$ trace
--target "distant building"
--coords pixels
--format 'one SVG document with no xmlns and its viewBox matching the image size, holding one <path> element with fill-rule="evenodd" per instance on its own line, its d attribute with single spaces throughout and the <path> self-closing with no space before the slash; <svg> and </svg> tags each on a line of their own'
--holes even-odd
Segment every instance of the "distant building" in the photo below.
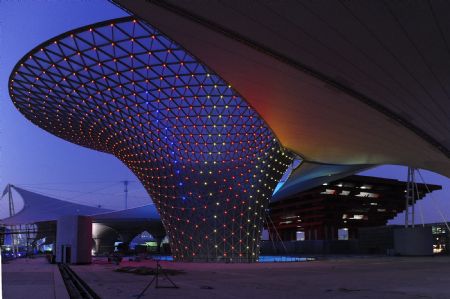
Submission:
<svg viewBox="0 0 450 299">
<path fill-rule="evenodd" d="M 366 176 L 353 175 L 311 189 L 279 201 L 271 203 L 269 207 L 269 219 L 267 227 L 273 240 L 280 238 L 284 241 L 301 240 L 344 240 L 357 238 L 359 228 L 383 226 L 399 213 L 405 210 L 405 196 L 406 182 L 393 179 L 389 179 Z M 425 184 L 417 184 L 420 200 L 429 192 Z M 430 191 L 441 190 L 441 186 L 427 184 Z"/>
<path fill-rule="evenodd" d="M 450 253 L 450 233 L 449 231 L 446 223 L 432 223 L 430 224 L 426 224 L 426 226 L 431 226 L 432 228 L 433 240 L 433 252 L 438 254 L 439 253 Z"/>
</svg>

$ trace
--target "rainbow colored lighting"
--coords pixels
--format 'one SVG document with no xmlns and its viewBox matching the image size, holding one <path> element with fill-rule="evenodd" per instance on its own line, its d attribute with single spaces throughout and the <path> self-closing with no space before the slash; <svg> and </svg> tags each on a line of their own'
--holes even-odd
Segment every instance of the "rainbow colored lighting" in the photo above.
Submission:
<svg viewBox="0 0 450 299">
<path fill-rule="evenodd" d="M 143 184 L 157 206 L 170 240 L 173 257 L 179 261 L 219 261 L 250 262 L 258 260 L 260 237 L 264 211 L 275 187 L 292 160 L 291 154 L 282 148 L 269 128 L 253 109 L 224 81 L 177 44 L 149 25 L 129 17 L 95 24 L 66 33 L 42 44 L 26 55 L 16 66 L 10 78 L 10 95 L 17 109 L 36 125 L 64 139 L 83 146 L 115 155 L 133 171 Z"/>
</svg>

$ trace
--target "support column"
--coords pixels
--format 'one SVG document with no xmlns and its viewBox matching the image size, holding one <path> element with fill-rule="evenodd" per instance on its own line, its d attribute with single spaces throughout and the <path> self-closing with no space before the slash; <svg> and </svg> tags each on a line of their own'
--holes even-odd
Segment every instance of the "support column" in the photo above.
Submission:
<svg viewBox="0 0 450 299">
<path fill-rule="evenodd" d="M 259 247 L 264 213 L 276 184 L 289 164 L 291 158 L 287 156 L 278 148 L 273 148 L 259 158 L 255 157 L 252 161 L 217 165 L 213 163 L 205 163 L 201 166 L 191 165 L 187 168 L 197 169 L 193 174 L 185 173 L 181 164 L 175 171 L 180 170 L 180 177 L 184 178 L 180 183 L 176 184 L 174 190 L 166 195 L 152 196 L 161 215 L 162 220 L 170 239 L 170 243 L 174 259 L 180 261 L 218 261 L 241 262 L 255 262 L 259 256 Z M 165 200 L 160 198 L 166 196 Z"/>
</svg>

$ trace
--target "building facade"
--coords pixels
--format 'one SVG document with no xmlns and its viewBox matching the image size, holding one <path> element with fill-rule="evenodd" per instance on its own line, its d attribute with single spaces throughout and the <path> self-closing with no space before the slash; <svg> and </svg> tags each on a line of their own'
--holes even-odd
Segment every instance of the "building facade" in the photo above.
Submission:
<svg viewBox="0 0 450 299">
<path fill-rule="evenodd" d="M 405 210 L 405 198 L 406 182 L 390 179 L 353 175 L 342 179 L 324 184 L 318 187 L 297 194 L 291 197 L 271 203 L 269 213 L 271 221 L 269 221 L 267 226 L 270 230 L 272 239 L 277 239 L 277 234 L 284 240 L 323 240 L 354 239 L 358 237 L 358 228 L 385 226 L 388 220 L 392 219 L 399 213 Z M 429 192 L 425 184 L 417 184 L 418 199 L 421 199 Z M 443 187 L 436 185 L 428 185 L 429 191 L 439 190 Z"/>
</svg>

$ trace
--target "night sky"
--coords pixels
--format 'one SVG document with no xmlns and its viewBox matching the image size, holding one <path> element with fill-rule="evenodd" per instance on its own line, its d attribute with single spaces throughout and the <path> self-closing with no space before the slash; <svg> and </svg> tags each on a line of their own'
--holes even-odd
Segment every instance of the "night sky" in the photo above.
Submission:
<svg viewBox="0 0 450 299">
<path fill-rule="evenodd" d="M 8 94 L 8 78 L 16 62 L 37 45 L 57 35 L 84 25 L 128 15 L 123 11 L 107 1 L 96 0 L 38 1 L 0 1 L 0 109 L 1 113 L 0 122 L 0 189 L 9 183 L 24 187 L 29 190 L 71 201 L 114 209 L 124 209 L 123 180 L 130 180 L 128 207 L 138 206 L 150 203 L 150 198 L 137 179 L 119 160 L 111 155 L 101 153 L 75 145 L 52 135 L 32 124 L 14 108 Z M 443 221 L 436 209 L 441 209 L 443 214 L 450 214 L 450 203 L 447 194 L 450 189 L 450 180 L 442 176 L 425 171 L 421 172 L 428 183 L 443 185 L 443 190 L 435 192 L 419 203 L 416 212 L 416 223 L 421 223 L 420 210 L 423 211 L 425 222 L 434 222 Z M 406 167 L 394 166 L 381 166 L 362 174 L 405 180 L 407 173 Z M 391 223 L 401 223 L 404 216 L 400 215 Z M 0 204 L 0 218 L 4 207 L 4 200 Z"/>
</svg>

